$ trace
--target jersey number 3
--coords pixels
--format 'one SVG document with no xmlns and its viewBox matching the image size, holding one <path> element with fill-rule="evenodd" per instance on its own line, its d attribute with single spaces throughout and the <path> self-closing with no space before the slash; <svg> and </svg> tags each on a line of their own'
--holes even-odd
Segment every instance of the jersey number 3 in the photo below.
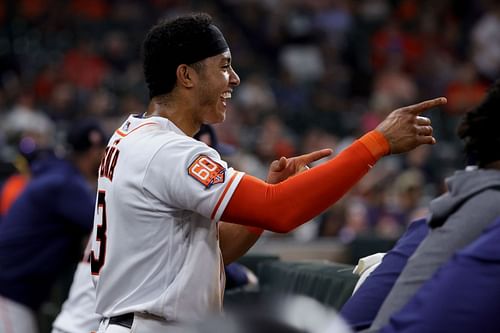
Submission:
<svg viewBox="0 0 500 333">
<path fill-rule="evenodd" d="M 99 191 L 97 201 L 97 214 L 99 214 L 99 209 L 102 209 L 101 215 L 102 219 L 101 221 L 101 225 L 98 225 L 96 231 L 96 239 L 99 243 L 99 255 L 96 259 L 96 256 L 94 250 L 91 251 L 90 259 L 91 263 L 91 271 L 92 275 L 99 275 L 100 271 L 103 266 L 105 262 L 106 243 L 107 237 L 106 238 L 107 221 L 106 214 L 105 191 Z"/>
</svg>

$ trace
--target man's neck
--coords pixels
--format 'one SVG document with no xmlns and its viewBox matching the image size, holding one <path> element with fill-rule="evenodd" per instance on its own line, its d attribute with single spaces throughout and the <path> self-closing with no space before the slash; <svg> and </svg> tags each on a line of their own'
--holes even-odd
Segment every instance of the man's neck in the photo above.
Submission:
<svg viewBox="0 0 500 333">
<path fill-rule="evenodd" d="M 168 119 L 172 122 L 181 130 L 187 135 L 192 137 L 199 131 L 201 124 L 197 124 L 191 117 L 191 113 L 187 110 L 184 110 L 183 108 L 176 105 L 172 102 L 168 103 L 159 103 L 153 100 L 149 104 L 147 114 L 150 115 L 163 117 Z"/>
</svg>

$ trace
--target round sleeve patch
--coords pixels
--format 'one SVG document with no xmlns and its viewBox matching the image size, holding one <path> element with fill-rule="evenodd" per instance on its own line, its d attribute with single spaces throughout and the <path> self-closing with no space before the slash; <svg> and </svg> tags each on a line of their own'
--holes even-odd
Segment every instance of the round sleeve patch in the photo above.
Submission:
<svg viewBox="0 0 500 333">
<path fill-rule="evenodd" d="M 196 180 L 202 184 L 208 189 L 214 184 L 223 183 L 225 179 L 225 173 L 226 169 L 221 165 L 213 160 L 209 157 L 205 155 L 199 155 L 191 164 L 188 169 L 188 174 Z"/>
</svg>

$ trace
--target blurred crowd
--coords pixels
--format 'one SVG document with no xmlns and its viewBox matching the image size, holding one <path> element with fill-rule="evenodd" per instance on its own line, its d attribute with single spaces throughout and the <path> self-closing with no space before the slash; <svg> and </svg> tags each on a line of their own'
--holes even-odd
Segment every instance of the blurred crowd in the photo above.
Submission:
<svg viewBox="0 0 500 333">
<path fill-rule="evenodd" d="M 372 233 L 385 238 L 398 239 L 408 222 L 427 213 L 425 209 L 429 200 L 444 192 L 444 179 L 455 169 L 465 167 L 460 141 L 456 138 L 455 129 L 459 117 L 478 103 L 494 80 L 500 76 L 500 5 L 498 1 L 474 0 L 235 0 L 190 1 L 169 0 L 0 0 L 0 155 L 1 159 L 0 182 L 14 173 L 28 173 L 30 160 L 36 157 L 36 152 L 52 146 L 57 150 L 70 125 L 88 118 L 98 118 L 109 134 L 131 113 L 143 113 L 148 100 L 141 67 L 141 42 L 150 25 L 162 18 L 193 11 L 207 11 L 222 28 L 230 45 L 235 69 L 243 81 L 235 91 L 225 123 L 215 126 L 219 140 L 234 147 L 225 158 L 236 168 L 264 178 L 270 161 L 283 156 L 290 156 L 322 148 L 332 148 L 336 153 L 363 133 L 372 129 L 392 110 L 427 98 L 447 96 L 447 107 L 429 112 L 438 143 L 433 147 L 423 146 L 407 154 L 384 159 L 343 199 L 315 221 L 297 230 L 294 235 L 302 240 L 324 236 L 336 236 L 349 240 L 362 233 Z"/>
</svg>

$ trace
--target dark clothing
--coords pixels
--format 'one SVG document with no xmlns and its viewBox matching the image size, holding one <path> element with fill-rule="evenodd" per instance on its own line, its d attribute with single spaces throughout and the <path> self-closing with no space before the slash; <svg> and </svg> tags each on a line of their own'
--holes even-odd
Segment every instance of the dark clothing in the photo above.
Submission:
<svg viewBox="0 0 500 333">
<path fill-rule="evenodd" d="M 368 277 L 359 288 L 345 304 L 340 311 L 343 317 L 351 326 L 356 331 L 369 328 L 385 298 L 391 289 L 406 263 L 417 247 L 429 232 L 429 228 L 425 219 L 421 219 L 411 223 L 405 233 L 391 250 L 386 253 L 381 263 Z"/>
<path fill-rule="evenodd" d="M 36 310 L 47 297 L 54 282 L 62 270 L 80 258 L 82 247 L 82 237 L 89 234 L 92 228 L 95 194 L 79 171 L 70 162 L 51 156 L 33 164 L 32 169 L 33 178 L 11 207 L 0 225 L 0 294 L 10 299 Z"/>
<path fill-rule="evenodd" d="M 470 332 L 495 333 L 499 331 L 498 324 L 498 317 L 500 306 L 500 241 L 500 217 L 474 242 L 462 250 L 458 252 L 427 282 L 422 287 L 406 305 L 403 309 L 391 317 L 389 324 L 382 329 L 380 333 L 463 333 Z"/>
<path fill-rule="evenodd" d="M 450 259 L 455 252 L 475 241 L 492 221 L 500 215 L 500 170 L 488 169 L 478 169 L 467 171 L 459 171 L 447 180 L 449 192 L 432 201 L 430 207 L 432 215 L 429 224 L 432 229 L 410 258 L 381 307 L 371 327 L 370 332 L 377 331 L 387 323 L 391 315 L 400 310 L 413 296 L 424 283 L 445 263 Z"/>
<path fill-rule="evenodd" d="M 238 288 L 243 287 L 249 283 L 248 277 L 247 275 L 246 268 L 242 265 L 238 263 L 232 263 L 225 266 L 226 284 L 226 290 Z"/>
</svg>

